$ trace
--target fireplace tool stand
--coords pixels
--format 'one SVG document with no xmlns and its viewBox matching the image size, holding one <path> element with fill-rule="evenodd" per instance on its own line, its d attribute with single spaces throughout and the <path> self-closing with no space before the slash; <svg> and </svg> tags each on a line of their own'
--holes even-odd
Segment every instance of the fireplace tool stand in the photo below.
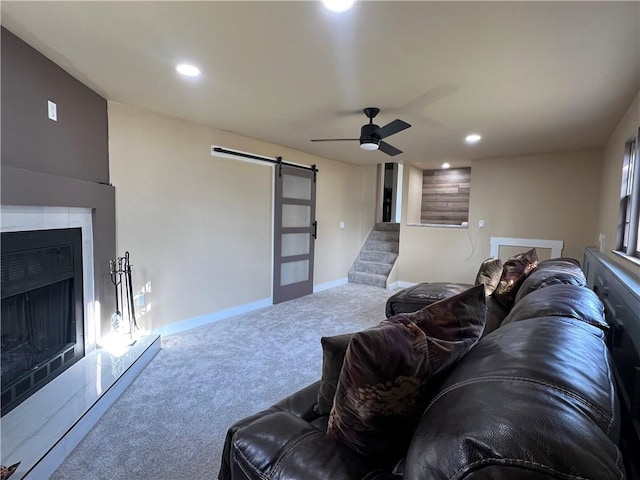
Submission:
<svg viewBox="0 0 640 480">
<path fill-rule="evenodd" d="M 115 289 L 115 310 L 111 318 L 111 322 L 113 331 L 122 334 L 128 333 L 131 340 L 135 331 L 139 330 L 136 322 L 130 259 L 130 255 L 127 250 L 124 257 L 117 257 L 109 261 L 110 277 L 112 283 Z M 127 332 L 123 316 L 125 312 L 129 327 Z M 134 340 L 131 345 L 136 342 Z"/>
</svg>

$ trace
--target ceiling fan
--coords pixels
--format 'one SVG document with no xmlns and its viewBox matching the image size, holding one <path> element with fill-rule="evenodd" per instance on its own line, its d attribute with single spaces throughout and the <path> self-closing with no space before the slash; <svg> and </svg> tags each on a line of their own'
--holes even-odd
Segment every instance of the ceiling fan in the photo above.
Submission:
<svg viewBox="0 0 640 480">
<path fill-rule="evenodd" d="M 381 127 L 373 123 L 373 118 L 380 112 L 379 108 L 369 107 L 363 110 L 364 114 L 369 118 L 369 123 L 361 126 L 361 133 L 359 138 L 318 139 L 312 139 L 311 142 L 338 141 L 359 141 L 361 150 L 375 150 L 379 149 L 388 155 L 393 156 L 400 154 L 402 151 L 383 141 L 383 139 L 411 127 L 411 125 L 399 119 L 394 120 L 386 125 Z"/>
</svg>

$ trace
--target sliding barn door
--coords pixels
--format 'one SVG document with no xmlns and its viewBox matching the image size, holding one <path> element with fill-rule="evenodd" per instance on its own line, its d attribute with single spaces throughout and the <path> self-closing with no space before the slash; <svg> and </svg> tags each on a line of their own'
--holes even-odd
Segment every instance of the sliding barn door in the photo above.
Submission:
<svg viewBox="0 0 640 480">
<path fill-rule="evenodd" d="M 273 303 L 279 303 L 313 293 L 314 244 L 317 231 L 317 224 L 315 220 L 316 178 L 316 171 L 283 165 L 276 165 L 275 172 L 274 279 Z"/>
</svg>

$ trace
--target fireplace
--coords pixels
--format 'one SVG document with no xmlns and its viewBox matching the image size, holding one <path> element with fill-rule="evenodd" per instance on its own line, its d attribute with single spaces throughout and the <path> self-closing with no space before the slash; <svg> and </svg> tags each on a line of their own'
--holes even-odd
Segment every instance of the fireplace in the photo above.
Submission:
<svg viewBox="0 0 640 480">
<path fill-rule="evenodd" d="M 1 245 L 1 354 L 0 365 L 1 377 L 2 415 L 6 414 L 85 355 L 84 329 L 82 237 L 82 228 L 63 228 L 57 229 L 10 232 L 2 232 Z"/>
</svg>

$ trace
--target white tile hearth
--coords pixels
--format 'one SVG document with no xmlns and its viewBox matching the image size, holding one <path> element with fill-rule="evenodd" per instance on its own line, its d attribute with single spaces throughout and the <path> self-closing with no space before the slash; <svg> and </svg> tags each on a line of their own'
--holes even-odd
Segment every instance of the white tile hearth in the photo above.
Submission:
<svg viewBox="0 0 640 480">
<path fill-rule="evenodd" d="M 148 335 L 138 339 L 134 345 L 114 354 L 104 349 L 95 349 L 0 419 L 1 443 L 1 464 L 10 465 L 20 461 L 21 465 L 14 475 L 19 479 L 39 479 L 48 478 L 112 404 L 151 360 L 160 349 L 160 336 Z"/>
</svg>

